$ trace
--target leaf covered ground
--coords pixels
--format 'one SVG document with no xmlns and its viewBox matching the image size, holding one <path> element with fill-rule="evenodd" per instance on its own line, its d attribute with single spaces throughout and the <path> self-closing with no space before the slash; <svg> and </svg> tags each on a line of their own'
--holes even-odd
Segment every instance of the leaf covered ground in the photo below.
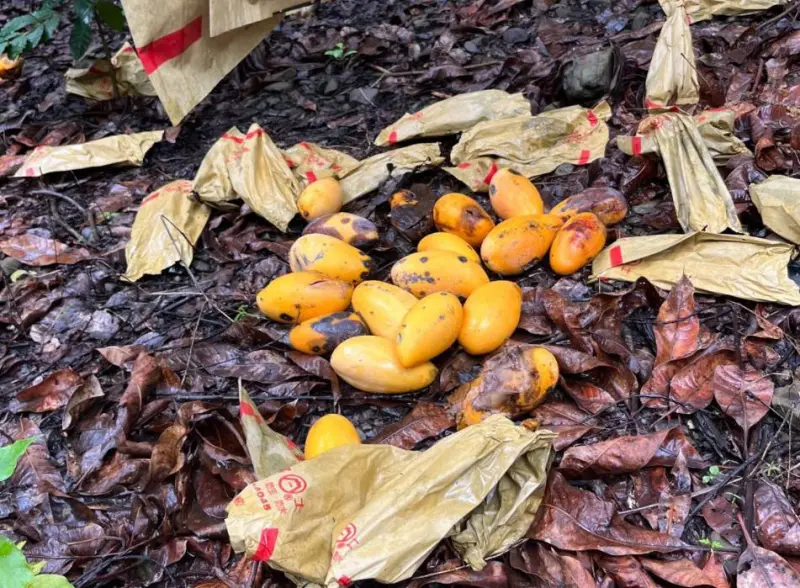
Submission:
<svg viewBox="0 0 800 588">
<path fill-rule="evenodd" d="M 644 82 L 664 15 L 658 4 L 636 0 L 479 0 L 470 2 L 333 0 L 309 15 L 290 17 L 224 80 L 220 86 L 136 168 L 102 168 L 29 180 L 6 177 L 36 146 L 72 144 L 120 133 L 161 129 L 170 126 L 156 98 L 126 98 L 98 104 L 64 93 L 63 73 L 70 65 L 67 27 L 28 57 L 21 77 L 0 84 L 0 243 L 3 283 L 0 292 L 0 444 L 35 438 L 0 491 L 0 530 L 49 574 L 64 574 L 76 587 L 143 586 L 253 587 L 291 584 L 282 574 L 233 553 L 224 528 L 225 507 L 254 477 L 238 418 L 237 379 L 241 379 L 270 425 L 300 445 L 317 417 L 337 409 L 353 421 L 364 439 L 419 450 L 456 427 L 446 399 L 481 370 L 483 361 L 454 348 L 436 360 L 440 377 L 421 394 L 393 397 L 363 394 L 338 381 L 327 360 L 293 351 L 285 344 L 286 329 L 264 319 L 254 306 L 255 296 L 270 280 L 289 271 L 286 252 L 303 227 L 297 219 L 283 235 L 245 208 L 214 214 L 198 245 L 190 272 L 179 266 L 131 285 L 119 279 L 125 271 L 124 248 L 137 207 L 146 194 L 173 179 L 192 178 L 207 150 L 228 128 L 258 122 L 281 148 L 307 140 L 363 158 L 378 151 L 372 141 L 386 125 L 439 99 L 489 87 L 524 93 L 536 112 L 577 102 L 563 91 L 572 61 L 611 47 L 605 87 L 586 90 L 586 106 L 605 96 L 612 106 L 611 135 L 633 134 L 643 114 Z M 542 426 L 557 432 L 557 455 L 540 517 L 521 544 L 477 572 L 465 567 L 445 540 L 408 582 L 415 587 L 436 583 L 496 588 L 530 586 L 711 586 L 800 586 L 800 546 L 797 385 L 799 310 L 702 295 L 685 279 L 667 293 L 647 283 L 587 285 L 588 270 L 560 279 L 544 263 L 517 278 L 524 292 L 523 316 L 514 340 L 546 346 L 558 359 L 562 377 L 556 390 L 532 413 Z M 692 26 L 703 107 L 732 107 L 738 115 L 735 133 L 755 155 L 733 157 L 721 172 L 749 234 L 767 236 L 747 186 L 774 173 L 797 177 L 800 168 L 800 6 L 791 4 L 750 16 L 716 19 Z M 664 170 L 657 159 L 624 155 L 611 140 L 605 158 L 581 167 L 566 164 L 534 181 L 549 206 L 590 186 L 621 190 L 632 210 L 610 237 L 680 232 Z M 408 187 L 423 201 L 464 187 L 441 170 L 420 170 L 397 178 L 345 208 L 375 221 L 382 239 L 374 248 L 375 279 L 386 279 L 393 262 L 410 252 L 433 225 L 426 211 L 389 223 L 389 195 Z M 26 3 L 12 0 L 0 23 L 26 9 Z M 52 238 L 62 243 L 53 259 Z"/>
</svg>

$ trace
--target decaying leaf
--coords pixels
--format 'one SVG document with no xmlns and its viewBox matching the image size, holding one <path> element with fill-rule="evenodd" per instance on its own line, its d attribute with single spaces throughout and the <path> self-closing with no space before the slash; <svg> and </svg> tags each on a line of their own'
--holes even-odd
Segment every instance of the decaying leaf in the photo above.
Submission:
<svg viewBox="0 0 800 588">
<path fill-rule="evenodd" d="M 6 238 L 0 241 L 0 249 L 4 254 L 19 260 L 25 265 L 36 266 L 45 266 L 57 264 L 74 264 L 91 258 L 89 251 L 83 248 L 72 248 L 56 240 L 43 237 L 33 233 L 27 233 Z"/>
<path fill-rule="evenodd" d="M 66 405 L 74 393 L 84 382 L 82 377 L 69 367 L 52 373 L 40 383 L 26 389 L 19 393 L 9 406 L 9 410 L 14 413 L 25 412 L 35 412 L 39 413 L 53 411 Z"/>
<path fill-rule="evenodd" d="M 654 329 L 657 350 L 656 365 L 672 360 L 688 358 L 698 350 L 698 338 L 700 334 L 700 324 L 699 317 L 695 314 L 694 289 L 690 280 L 684 275 L 678 283 L 673 287 L 658 314 Z"/>
<path fill-rule="evenodd" d="M 761 544 L 766 548 L 782 554 L 793 556 L 800 556 L 800 520 L 783 490 L 778 486 L 769 482 L 761 482 L 754 493 L 754 508 L 756 536 Z"/>
<path fill-rule="evenodd" d="M 771 403 L 774 387 L 770 378 L 754 370 L 743 371 L 737 365 L 725 365 L 717 367 L 714 371 L 713 386 L 715 399 L 725 413 L 736 421 L 739 426 L 746 430 L 750 429 L 766 415 Z"/>
<path fill-rule="evenodd" d="M 532 414 L 541 427 L 553 431 L 558 435 L 554 443 L 554 447 L 558 452 L 568 447 L 596 426 L 596 419 L 569 403 L 559 402 L 548 402 L 534 409 Z"/>
<path fill-rule="evenodd" d="M 369 442 L 387 444 L 409 450 L 414 448 L 418 443 L 429 438 L 437 436 L 455 425 L 455 417 L 443 407 L 433 403 L 421 401 L 400 421 L 385 428 L 377 433 Z"/>
<path fill-rule="evenodd" d="M 701 587 L 726 588 L 730 586 L 720 565 L 713 554 L 709 558 L 704 568 L 698 568 L 689 558 L 672 561 L 665 561 L 648 558 L 640 558 L 640 562 L 644 569 L 653 575 L 671 584 L 678 586 L 690 588 Z"/>
<path fill-rule="evenodd" d="M 607 441 L 566 449 L 559 468 L 568 477 L 582 477 L 600 475 L 613 475 L 634 472 L 644 467 L 659 466 L 670 466 L 674 464 L 679 451 L 683 451 L 689 465 L 694 468 L 704 467 L 704 463 L 697 451 L 677 428 L 660 430 L 651 434 L 636 436 L 622 436 Z"/>
<path fill-rule="evenodd" d="M 580 588 L 593 585 L 594 581 L 591 574 L 576 557 L 561 552 L 541 542 L 528 542 L 511 552 L 509 558 L 511 567 L 523 572 L 542 582 L 545 587 L 558 586 L 566 588 Z"/>
<path fill-rule="evenodd" d="M 553 472 L 550 477 L 546 494 L 541 507 L 544 511 L 539 519 L 529 531 L 528 536 L 562 549 L 577 551 L 596 550 L 611 555 L 631 555 L 679 550 L 685 545 L 680 540 L 667 535 L 647 530 L 628 523 L 617 514 L 613 504 L 602 500 L 590 492 L 572 487 L 560 472 Z"/>
<path fill-rule="evenodd" d="M 69 399 L 62 421 L 62 430 L 68 430 L 88 402 L 93 399 L 103 397 L 104 393 L 101 384 L 96 376 L 93 374 L 86 378 L 86 379 Z"/>
<path fill-rule="evenodd" d="M 620 556 L 598 555 L 594 558 L 597 563 L 620 588 L 658 588 L 654 581 L 647 574 L 638 559 L 630 556 Z"/>
<path fill-rule="evenodd" d="M 784 559 L 774 552 L 756 545 L 745 529 L 745 538 L 747 542 L 747 548 L 739 557 L 737 567 L 737 587 L 742 588 L 794 588 L 800 585 L 800 574 Z"/>
</svg>

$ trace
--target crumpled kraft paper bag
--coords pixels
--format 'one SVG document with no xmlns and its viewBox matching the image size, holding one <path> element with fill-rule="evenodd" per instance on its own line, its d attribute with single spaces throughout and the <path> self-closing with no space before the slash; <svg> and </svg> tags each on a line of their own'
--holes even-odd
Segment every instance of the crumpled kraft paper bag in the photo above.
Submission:
<svg viewBox="0 0 800 588">
<path fill-rule="evenodd" d="M 681 0 L 692 23 L 708 20 L 715 16 L 733 16 L 766 10 L 774 6 L 786 4 L 789 0 Z M 673 5 L 679 0 L 658 0 L 666 14 L 666 5 Z"/>
<path fill-rule="evenodd" d="M 89 68 L 71 68 L 65 73 L 66 85 L 66 92 L 101 101 L 113 99 L 113 86 L 110 72 L 114 70 L 120 96 L 153 96 L 157 95 L 134 48 L 127 41 L 109 61 L 104 59 L 98 60 Z"/>
<path fill-rule="evenodd" d="M 646 96 L 645 103 L 648 109 L 654 110 L 666 108 L 673 103 L 679 105 L 693 105 L 699 101 L 699 87 L 692 43 L 692 35 L 686 10 L 682 0 L 676 1 L 662 1 L 661 5 L 667 17 L 655 47 L 646 79 Z"/>
<path fill-rule="evenodd" d="M 301 185 L 305 186 L 317 180 L 332 176 L 336 177 L 359 164 L 358 160 L 345 153 L 336 150 L 324 148 L 314 143 L 302 142 L 283 151 L 284 159 Z"/>
<path fill-rule="evenodd" d="M 470 566 L 481 568 L 486 558 L 505 549 L 524 536 L 542 499 L 548 469 L 553 457 L 551 444 L 555 435 L 549 431 L 530 431 L 497 414 L 484 421 L 445 438 L 424 452 L 407 451 L 386 445 L 351 445 L 336 448 L 248 486 L 229 504 L 226 524 L 233 548 L 293 576 L 333 588 L 369 578 L 389 584 L 409 578 L 440 541 L 449 535 Z"/>
<path fill-rule="evenodd" d="M 214 37 L 232 30 L 262 21 L 295 6 L 308 3 L 308 0 L 210 0 L 209 4 L 210 26 L 210 36 Z"/>
<path fill-rule="evenodd" d="M 479 123 L 463 134 L 459 142 L 454 146 L 450 156 L 455 167 L 443 168 L 475 191 L 487 191 L 493 173 L 499 168 L 510 168 L 530 178 L 553 171 L 561 164 L 585 165 L 604 156 L 609 137 L 609 131 L 605 122 L 611 117 L 611 109 L 605 101 L 590 109 L 574 106 L 548 111 L 532 117 L 522 116 Z"/>
<path fill-rule="evenodd" d="M 267 424 L 242 384 L 240 379 L 239 384 L 240 421 L 244 432 L 247 449 L 252 461 L 256 478 L 260 480 L 282 471 L 303 460 L 303 454 L 291 440 L 271 429 Z"/>
<path fill-rule="evenodd" d="M 633 282 L 643 276 L 659 288 L 670 289 L 685 273 L 697 290 L 716 295 L 725 295 L 753 301 L 773 302 L 796 306 L 800 304 L 800 288 L 789 278 L 787 267 L 794 254 L 794 247 L 789 244 L 742 235 L 724 235 L 699 232 L 680 235 L 675 234 L 624 238 L 617 241 L 602 251 L 593 262 L 591 279 L 611 279 Z"/>
<path fill-rule="evenodd" d="M 638 155 L 646 149 L 660 154 L 665 165 L 678 220 L 685 231 L 703 231 L 720 233 L 727 229 L 743 233 L 732 198 L 698 129 L 697 125 L 691 116 L 677 112 L 667 112 L 651 116 L 640 122 L 637 136 L 617 136 L 619 149 L 630 155 Z"/>
<path fill-rule="evenodd" d="M 438 143 L 420 143 L 377 154 L 359 162 L 355 166 L 339 174 L 344 204 L 376 189 L 389 178 L 409 172 L 424 165 L 438 166 L 444 161 Z"/>
<path fill-rule="evenodd" d="M 163 138 L 163 131 L 151 131 L 126 135 L 116 135 L 80 144 L 59 146 L 38 146 L 32 151 L 14 177 L 37 177 L 50 173 L 70 171 L 120 164 L 127 164 L 140 167 L 148 150 Z"/>
<path fill-rule="evenodd" d="M 800 244 L 800 180 L 778 175 L 773 175 L 760 184 L 750 184 L 749 191 L 752 199 L 759 211 L 765 225 L 777 234 L 795 244 Z"/>
<path fill-rule="evenodd" d="M 194 179 L 194 190 L 201 201 L 211 204 L 218 204 L 241 198 L 254 212 L 267 220 L 280 230 L 285 231 L 297 211 L 296 199 L 300 192 L 300 186 L 281 152 L 262 128 L 254 122 L 245 135 L 234 126 L 220 138 L 207 153 Z"/>
<path fill-rule="evenodd" d="M 187 180 L 175 180 L 144 198 L 136 215 L 131 232 L 131 237 L 125 249 L 127 264 L 127 270 L 122 279 L 133 282 L 145 275 L 157 275 L 180 260 L 187 268 L 193 260 L 194 245 L 201 234 L 210 216 L 211 208 L 194 200 L 191 195 L 192 183 Z"/>
<path fill-rule="evenodd" d="M 141 61 L 173 125 L 177 125 L 238 63 L 252 51 L 281 20 L 281 14 L 213 37 L 210 32 L 209 0 L 122 0 L 123 9 Z M 230 2 L 219 5 L 232 13 L 240 9 L 239 3 Z M 305 0 L 297 0 L 298 5 Z"/>
<path fill-rule="evenodd" d="M 531 114 L 530 102 L 520 93 L 510 94 L 501 90 L 485 90 L 458 95 L 438 102 L 412 114 L 407 114 L 380 132 L 374 143 L 379 146 L 390 145 L 418 137 L 436 137 L 459 133 L 468 129 L 480 122 Z"/>
</svg>

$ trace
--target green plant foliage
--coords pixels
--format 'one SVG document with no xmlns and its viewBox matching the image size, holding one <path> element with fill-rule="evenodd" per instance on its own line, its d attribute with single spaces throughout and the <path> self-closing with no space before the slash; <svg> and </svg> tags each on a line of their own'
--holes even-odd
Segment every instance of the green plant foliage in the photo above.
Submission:
<svg viewBox="0 0 800 588">
<path fill-rule="evenodd" d="M 19 546 L 15 544 L 6 537 L 0 535 L 0 588 L 74 588 L 64 576 L 49 574 L 38 574 L 44 566 L 44 562 L 32 565 L 28 563 Z"/>
<path fill-rule="evenodd" d="M 57 30 L 59 23 L 59 15 L 54 9 L 54 3 L 46 0 L 39 9 L 27 14 L 11 19 L 0 31 L 0 54 L 4 53 L 13 59 L 21 54 L 34 48 L 44 41 L 50 40 Z"/>
<path fill-rule="evenodd" d="M 33 436 L 29 438 L 18 440 L 11 444 L 0 448 L 0 481 L 4 481 L 11 477 L 16 467 L 19 460 L 34 440 Z"/>
</svg>

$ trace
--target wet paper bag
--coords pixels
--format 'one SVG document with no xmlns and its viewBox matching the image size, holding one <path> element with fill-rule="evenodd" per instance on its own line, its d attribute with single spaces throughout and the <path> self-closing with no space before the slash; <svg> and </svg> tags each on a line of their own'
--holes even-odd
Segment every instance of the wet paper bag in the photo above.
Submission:
<svg viewBox="0 0 800 588">
<path fill-rule="evenodd" d="M 282 471 L 303 460 L 303 454 L 291 440 L 273 430 L 269 427 L 239 380 L 239 392 L 240 420 L 245 437 L 247 449 L 252 461 L 255 475 L 258 480 L 264 479 L 271 475 Z"/>
<path fill-rule="evenodd" d="M 666 169 L 677 217 L 684 231 L 703 231 L 720 233 L 728 229 L 738 232 L 742 232 L 732 198 L 719 173 L 710 152 L 692 116 L 677 112 L 667 112 L 648 117 L 640 123 L 637 136 L 617 136 L 618 147 L 625 153 L 635 155 L 647 152 L 660 153 Z"/>
<path fill-rule="evenodd" d="M 355 166 L 339 174 L 345 204 L 378 188 L 383 182 L 392 177 L 406 173 L 424 165 L 439 166 L 444 160 L 440 153 L 440 149 L 438 143 L 423 143 L 400 148 L 375 155 L 359 162 Z"/>
<path fill-rule="evenodd" d="M 561 164 L 585 165 L 604 156 L 609 137 L 609 131 L 605 121 L 612 115 L 609 105 L 603 102 L 591 109 L 574 106 L 549 111 L 535 116 L 522 116 L 479 123 L 464 133 L 451 152 L 451 160 L 456 166 L 444 169 L 475 191 L 487 191 L 493 173 L 500 168 L 510 168 L 530 178 L 551 172 Z"/>
<path fill-rule="evenodd" d="M 531 114 L 530 102 L 520 93 L 510 94 L 501 90 L 485 90 L 458 95 L 435 103 L 415 113 L 408 113 L 388 127 L 382 130 L 375 141 L 378 146 L 390 145 L 419 137 L 436 137 L 460 133 L 480 122 Z"/>
<path fill-rule="evenodd" d="M 734 110 L 723 108 L 717 108 L 704 111 L 693 117 L 698 129 L 709 152 L 717 165 L 725 165 L 734 155 L 749 154 L 749 150 L 741 140 L 733 134 L 736 116 Z"/>
<path fill-rule="evenodd" d="M 111 100 L 114 96 L 111 74 L 113 70 L 120 96 L 156 96 L 156 93 L 135 50 L 129 43 L 125 43 L 119 51 L 109 60 L 102 59 L 97 61 L 88 68 L 71 68 L 65 73 L 66 85 L 66 92 L 97 100 Z"/>
<path fill-rule="evenodd" d="M 690 22 L 694 23 L 710 19 L 714 16 L 733 16 L 766 10 L 775 6 L 787 4 L 788 0 L 682 0 L 687 12 Z M 666 11 L 665 6 L 669 4 L 675 4 L 677 0 L 658 0 L 662 7 Z"/>
<path fill-rule="evenodd" d="M 752 199 L 758 209 L 764 224 L 777 234 L 795 244 L 800 244 L 800 180 L 784 176 L 774 175 L 759 184 L 750 184 L 749 191 Z"/>
<path fill-rule="evenodd" d="M 122 164 L 141 166 L 146 154 L 153 145 L 162 140 L 163 131 L 153 131 L 124 135 L 116 135 L 80 144 L 59 146 L 38 146 L 32 151 L 14 177 L 37 177 L 50 173 L 70 171 Z"/>
<path fill-rule="evenodd" d="M 308 4 L 310 0 L 210 0 L 209 5 L 210 27 L 210 36 L 215 37 L 229 31 L 268 19 L 287 9 L 304 4 Z"/>
<path fill-rule="evenodd" d="M 287 149 L 282 152 L 285 160 L 300 184 L 304 186 L 320 179 L 332 176 L 336 177 L 359 164 L 358 160 L 340 151 L 324 148 L 314 143 L 302 142 Z"/>
<path fill-rule="evenodd" d="M 176 180 L 160 188 L 143 199 L 132 226 L 131 237 L 125 249 L 127 264 L 127 270 L 122 279 L 133 282 L 145 275 L 157 275 L 167 268 L 179 261 L 188 267 L 192 262 L 195 243 L 202 232 L 210 216 L 211 208 L 194 200 L 191 195 L 192 185 L 189 180 Z"/>
<path fill-rule="evenodd" d="M 699 100 L 699 87 L 692 43 L 692 35 L 684 1 L 661 1 L 662 8 L 667 17 L 655 47 L 646 79 L 646 96 L 645 103 L 648 109 L 655 110 L 666 108 L 671 104 L 684 105 L 695 105 Z"/>
<path fill-rule="evenodd" d="M 281 20 L 279 15 L 215 36 L 211 35 L 209 0 L 122 0 L 123 9 L 141 61 L 172 123 L 176 125 L 246 56 L 252 51 Z M 238 11 L 242 2 L 219 3 L 220 8 L 232 13 Z"/>
<path fill-rule="evenodd" d="M 194 179 L 194 189 L 200 200 L 212 205 L 225 203 L 237 199 L 243 200 L 254 212 L 267 220 L 280 230 L 284 232 L 297 212 L 296 199 L 300 192 L 300 186 L 281 152 L 262 128 L 254 122 L 245 135 L 234 126 L 218 140 L 207 153 Z"/>
<path fill-rule="evenodd" d="M 386 445 L 352 445 L 339 447 L 248 486 L 229 504 L 226 524 L 233 548 L 297 578 L 334 588 L 370 578 L 387 584 L 408 579 L 441 540 L 448 536 L 471 567 L 481 569 L 487 557 L 499 553 L 524 536 L 541 502 L 553 453 L 551 445 L 555 435 L 548 431 L 531 432 L 498 414 L 442 440 L 424 452 L 407 451 Z"/>
<path fill-rule="evenodd" d="M 752 301 L 773 302 L 796 306 L 800 304 L 800 289 L 789 277 L 787 266 L 794 254 L 794 247 L 789 244 L 742 235 L 722 235 L 698 232 L 684 235 L 664 235 L 635 237 L 620 239 L 600 253 L 593 263 L 591 279 L 633 281 L 643 276 L 659 288 L 670 289 L 685 274 L 698 291 L 716 295 L 725 295 Z"/>
</svg>

